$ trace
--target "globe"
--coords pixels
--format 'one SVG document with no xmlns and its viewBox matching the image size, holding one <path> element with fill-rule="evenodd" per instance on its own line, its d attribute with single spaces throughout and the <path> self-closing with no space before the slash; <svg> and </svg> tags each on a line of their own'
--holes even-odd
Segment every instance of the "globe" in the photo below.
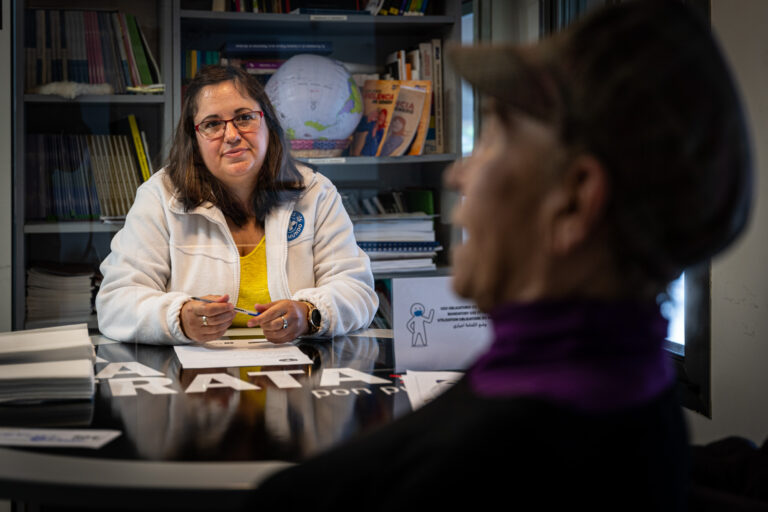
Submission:
<svg viewBox="0 0 768 512">
<path fill-rule="evenodd" d="M 362 116 L 363 104 L 359 89 L 343 65 L 339 62 L 323 56 L 307 54 L 299 54 L 288 59 L 269 80 L 266 86 L 266 92 L 276 111 L 293 149 L 308 148 L 344 148 L 348 143 L 349 138 L 356 128 Z"/>
</svg>

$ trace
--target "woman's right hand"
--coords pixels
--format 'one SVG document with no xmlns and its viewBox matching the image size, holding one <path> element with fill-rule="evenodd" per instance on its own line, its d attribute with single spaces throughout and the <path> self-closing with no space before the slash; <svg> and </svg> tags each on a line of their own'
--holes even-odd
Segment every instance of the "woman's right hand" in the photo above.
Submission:
<svg viewBox="0 0 768 512">
<path fill-rule="evenodd" d="M 229 296 L 208 295 L 201 298 L 215 301 L 210 303 L 193 300 L 188 301 L 182 306 L 180 314 L 181 328 L 187 337 L 197 342 L 206 342 L 221 338 L 232 323 L 235 316 L 234 305 L 228 302 Z"/>
</svg>

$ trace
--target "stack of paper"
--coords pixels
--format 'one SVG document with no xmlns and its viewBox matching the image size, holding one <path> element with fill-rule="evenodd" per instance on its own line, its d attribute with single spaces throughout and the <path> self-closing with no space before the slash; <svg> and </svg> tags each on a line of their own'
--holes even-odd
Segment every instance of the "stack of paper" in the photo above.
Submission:
<svg viewBox="0 0 768 512">
<path fill-rule="evenodd" d="M 38 322 L 54 321 L 63 322 L 87 322 L 92 312 L 92 303 L 94 292 L 94 270 L 89 268 L 71 267 L 56 269 L 32 267 L 28 272 L 27 279 L 27 322 Z"/>
<path fill-rule="evenodd" d="M 94 375 L 93 366 L 95 355 L 88 333 L 86 324 L 4 333 L 0 333 L 0 402 L 88 399 L 94 395 Z"/>
</svg>

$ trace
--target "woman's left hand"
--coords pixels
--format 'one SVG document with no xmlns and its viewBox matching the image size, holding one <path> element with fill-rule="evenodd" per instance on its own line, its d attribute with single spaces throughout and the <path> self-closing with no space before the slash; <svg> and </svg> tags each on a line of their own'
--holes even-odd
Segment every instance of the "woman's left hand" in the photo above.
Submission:
<svg viewBox="0 0 768 512">
<path fill-rule="evenodd" d="M 284 343 L 295 339 L 299 336 L 308 332 L 307 316 L 308 308 L 305 303 L 291 300 L 281 300 L 265 304 L 256 304 L 254 309 L 262 314 L 248 320 L 247 326 L 252 327 L 261 326 L 267 340 L 273 343 Z"/>
</svg>

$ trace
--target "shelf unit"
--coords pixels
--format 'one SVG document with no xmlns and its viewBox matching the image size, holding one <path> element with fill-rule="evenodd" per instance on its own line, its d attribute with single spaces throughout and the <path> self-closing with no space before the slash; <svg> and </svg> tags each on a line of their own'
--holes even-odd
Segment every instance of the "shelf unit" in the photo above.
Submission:
<svg viewBox="0 0 768 512">
<path fill-rule="evenodd" d="M 63 2 L 55 0 L 37 0 L 16 3 L 14 16 L 16 27 L 15 75 L 16 97 L 14 188 L 14 329 L 29 327 L 25 322 L 25 271 L 42 252 L 65 261 L 69 258 L 103 258 L 108 250 L 108 242 L 121 225 L 98 222 L 25 222 L 25 162 L 24 135 L 53 122 L 62 131 L 77 116 L 95 120 L 82 130 L 98 133 L 107 131 L 109 122 L 122 115 L 134 112 L 145 127 L 156 168 L 168 152 L 168 145 L 181 111 L 182 60 L 187 49 L 219 49 L 225 40 L 330 41 L 334 47 L 330 57 L 341 61 L 381 67 L 388 53 L 434 38 L 442 38 L 443 44 L 461 41 L 461 0 L 449 0 L 434 3 L 428 16 L 374 16 L 366 15 L 332 16 L 223 12 L 210 11 L 211 0 L 137 0 L 133 2 L 82 0 Z M 81 96 L 74 100 L 37 94 L 20 94 L 24 89 L 24 7 L 67 9 L 114 9 L 135 14 L 147 32 L 166 87 L 163 95 Z M 455 195 L 442 190 L 442 172 L 460 153 L 460 81 L 445 62 L 443 84 L 446 152 L 442 154 L 382 158 L 368 157 L 314 158 L 302 159 L 330 178 L 340 188 L 383 190 L 401 187 L 428 187 L 434 190 L 436 210 L 442 214 L 436 221 L 436 235 L 446 248 L 439 257 L 437 274 L 446 274 L 448 247 L 461 236 L 450 224 L 450 211 Z M 401 277 L 418 274 L 390 272 L 376 277 Z M 82 256 L 84 249 L 96 247 L 89 255 Z"/>
<path fill-rule="evenodd" d="M 13 240 L 13 329 L 20 329 L 50 325 L 55 321 L 28 322 L 26 318 L 26 272 L 31 265 L 42 262 L 85 263 L 95 266 L 107 254 L 111 238 L 121 225 L 96 221 L 40 221 L 26 219 L 26 182 L 27 174 L 26 135 L 34 133 L 51 134 L 110 134 L 110 123 L 131 114 L 135 115 L 146 134 L 153 165 L 157 166 L 166 155 L 172 132 L 172 103 L 169 88 L 164 94 L 154 95 L 135 94 L 83 95 L 73 99 L 52 95 L 25 93 L 25 9 L 92 10 L 119 10 L 136 16 L 168 87 L 172 85 L 172 33 L 164 28 L 171 25 L 171 4 L 165 1 L 137 0 L 131 2 L 82 0 L 59 1 L 55 0 L 36 0 L 13 3 L 14 39 L 14 101 Z M 96 327 L 95 318 L 91 317 L 88 325 Z"/>
</svg>

